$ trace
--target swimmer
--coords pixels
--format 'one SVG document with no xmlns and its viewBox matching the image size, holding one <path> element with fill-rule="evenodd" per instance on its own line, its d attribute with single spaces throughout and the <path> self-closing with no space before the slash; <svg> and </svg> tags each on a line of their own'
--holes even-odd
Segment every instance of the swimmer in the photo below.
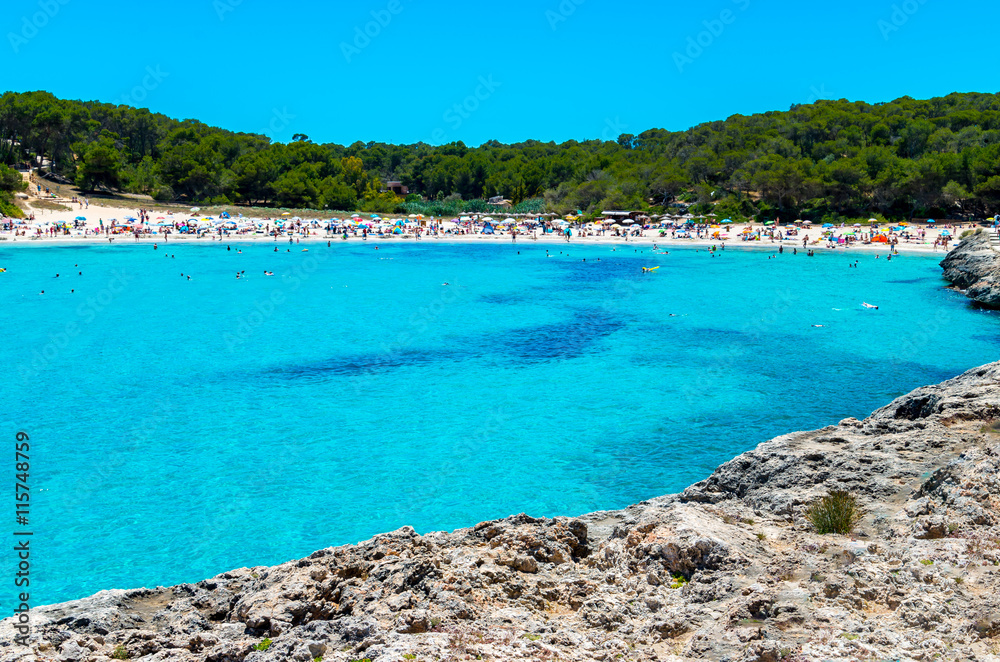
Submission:
<svg viewBox="0 0 1000 662">
<path fill-rule="evenodd" d="M 862 306 L 868 309 L 873 309 L 878 310 L 878 306 L 870 304 L 866 302 L 862 302 Z"/>
<path fill-rule="evenodd" d="M 825 325 L 815 324 L 811 326 L 814 328 L 824 328 Z"/>
<path fill-rule="evenodd" d="M 450 284 L 451 283 L 445 282 L 441 285 L 445 286 L 449 286 Z"/>
</svg>

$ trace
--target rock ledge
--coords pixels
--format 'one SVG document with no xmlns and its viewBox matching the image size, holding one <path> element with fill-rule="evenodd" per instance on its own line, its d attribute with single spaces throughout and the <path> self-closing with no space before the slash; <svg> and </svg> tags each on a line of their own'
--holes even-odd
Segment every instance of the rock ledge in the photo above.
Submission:
<svg viewBox="0 0 1000 662">
<path fill-rule="evenodd" d="M 1000 253 L 991 246 L 991 234 L 985 230 L 966 238 L 947 255 L 940 265 L 944 270 L 944 278 L 979 304 L 987 308 L 1000 309 Z"/>
</svg>

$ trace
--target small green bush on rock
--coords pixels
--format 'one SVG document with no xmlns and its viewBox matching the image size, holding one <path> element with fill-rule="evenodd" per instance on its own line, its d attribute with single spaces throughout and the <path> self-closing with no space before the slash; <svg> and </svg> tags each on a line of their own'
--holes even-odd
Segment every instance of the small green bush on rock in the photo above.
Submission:
<svg viewBox="0 0 1000 662">
<path fill-rule="evenodd" d="M 808 507 L 805 512 L 806 517 L 814 527 L 819 534 L 837 533 L 838 534 L 850 534 L 864 516 L 855 496 L 845 491 L 833 491 L 827 496 L 823 497 Z"/>
</svg>

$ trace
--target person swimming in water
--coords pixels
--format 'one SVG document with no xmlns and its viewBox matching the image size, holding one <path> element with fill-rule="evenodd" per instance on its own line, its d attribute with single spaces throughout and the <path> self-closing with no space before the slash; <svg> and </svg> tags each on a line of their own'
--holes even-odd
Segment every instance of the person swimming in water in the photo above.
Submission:
<svg viewBox="0 0 1000 662">
<path fill-rule="evenodd" d="M 870 304 L 866 302 L 862 302 L 862 306 L 868 309 L 873 309 L 878 310 L 878 306 Z"/>
</svg>

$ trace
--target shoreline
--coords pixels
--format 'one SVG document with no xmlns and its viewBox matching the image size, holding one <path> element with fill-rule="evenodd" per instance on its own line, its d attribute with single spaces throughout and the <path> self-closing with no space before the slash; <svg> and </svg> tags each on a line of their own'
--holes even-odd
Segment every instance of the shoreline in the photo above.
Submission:
<svg viewBox="0 0 1000 662">
<path fill-rule="evenodd" d="M 727 240 L 681 239 L 653 236 L 631 237 L 627 241 L 620 237 L 574 237 L 569 242 L 557 235 L 548 235 L 534 239 L 520 235 L 517 242 L 512 242 L 509 235 L 449 235 L 413 237 L 388 236 L 384 237 L 370 236 L 365 240 L 360 236 L 349 236 L 346 241 L 340 236 L 312 235 L 294 237 L 293 245 L 300 244 L 316 245 L 328 242 L 332 245 L 361 243 L 385 245 L 400 244 L 508 244 L 514 246 L 565 246 L 570 247 L 591 246 L 693 248 L 707 248 L 725 245 L 726 249 L 748 249 L 777 252 L 780 246 L 787 252 L 794 250 L 804 252 L 810 250 L 820 253 L 889 253 L 887 244 L 858 244 L 830 247 L 824 244 L 809 244 L 804 249 L 801 241 L 785 240 L 778 242 Z M 0 233 L 0 247 L 124 246 L 209 245 L 213 244 L 248 245 L 271 244 L 278 246 L 288 245 L 287 237 L 274 238 L 266 235 L 223 235 L 221 239 L 216 235 L 202 237 L 174 235 L 168 241 L 157 235 L 141 235 L 137 242 L 132 235 L 122 234 L 113 236 L 114 241 L 109 243 L 107 237 L 92 236 L 44 237 L 37 239 L 11 236 L 7 233 Z M 899 255 L 912 254 L 946 255 L 961 242 L 957 240 L 948 251 L 929 243 L 899 243 L 894 248 Z"/>
<path fill-rule="evenodd" d="M 659 230 L 647 230 L 645 236 L 628 238 L 608 236 L 573 236 L 569 243 L 558 232 L 532 238 L 532 234 L 519 234 L 516 244 L 509 234 L 484 235 L 480 234 L 452 234 L 424 235 L 418 240 L 413 235 L 369 236 L 367 241 L 391 243 L 480 243 L 553 246 L 557 245 L 578 246 L 582 245 L 692 247 L 698 248 L 725 245 L 729 247 L 777 251 L 780 245 L 786 250 L 813 250 L 818 252 L 873 253 L 888 253 L 888 245 L 883 243 L 863 244 L 859 242 L 831 247 L 815 237 L 821 236 L 822 228 L 799 229 L 802 236 L 781 241 L 741 241 L 735 231 L 744 228 L 743 223 L 726 226 L 734 231 L 729 239 L 674 239 L 658 236 Z M 207 244 L 220 241 L 217 233 L 203 236 L 174 234 L 165 242 L 162 235 L 141 235 L 138 243 L 131 233 L 113 235 L 110 243 L 107 236 L 75 234 L 67 236 L 15 237 L 11 231 L 0 232 L 0 247 L 37 246 L 152 244 Z M 945 255 L 960 242 L 959 237 L 966 228 L 954 229 L 942 223 L 941 227 L 926 225 L 912 227 L 926 232 L 926 238 L 918 243 L 902 240 L 894 247 L 899 254 L 920 253 Z M 93 231 L 99 227 L 99 221 L 107 217 L 108 221 L 129 217 L 133 212 L 123 208 L 94 206 L 74 211 L 51 211 L 35 210 L 36 216 L 34 223 L 72 223 L 77 216 L 86 216 L 86 228 Z M 349 236 L 346 242 L 338 235 L 327 236 L 323 230 L 310 229 L 310 234 L 295 234 L 296 241 L 312 244 L 325 242 L 348 243 L 363 241 L 361 236 Z M 262 243 L 287 244 L 288 236 L 276 238 L 263 234 L 230 234 L 222 236 L 222 243 Z M 948 248 L 934 246 L 935 242 L 946 229 L 953 234 L 950 238 L 954 243 Z M 247 216 L 248 220 L 277 224 L 281 219 Z M 172 221 L 189 218 L 185 213 L 162 217 Z M 802 238 L 808 234 L 811 240 L 806 248 L 802 246 Z M 159 221 L 159 212 L 152 211 L 150 216 Z M 838 231 L 850 231 L 854 228 L 834 228 Z"/>
</svg>

